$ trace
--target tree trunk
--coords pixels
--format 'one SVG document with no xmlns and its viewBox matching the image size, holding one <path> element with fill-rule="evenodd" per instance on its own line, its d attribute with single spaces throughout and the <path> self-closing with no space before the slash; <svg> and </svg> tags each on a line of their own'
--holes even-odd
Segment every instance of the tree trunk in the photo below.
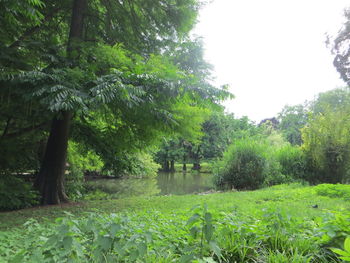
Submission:
<svg viewBox="0 0 350 263">
<path fill-rule="evenodd" d="M 72 115 L 72 113 L 67 111 L 63 112 L 62 111 L 60 116 L 54 118 L 52 122 L 50 133 L 45 152 L 44 159 L 34 185 L 38 189 L 41 194 L 41 204 L 58 204 L 62 202 L 67 202 L 68 200 L 64 190 L 64 177 L 66 165 L 67 147 L 68 145 L 69 131 Z M 77 50 L 77 46 L 75 45 L 75 41 L 82 40 L 84 20 L 84 14 L 87 4 L 87 0 L 74 0 L 72 8 L 72 14 L 67 49 L 67 56 L 71 61 L 73 66 L 79 66 L 74 59 L 73 51 Z"/>
<path fill-rule="evenodd" d="M 187 169 L 186 163 L 183 163 L 183 167 L 182 170 L 184 171 L 188 170 Z"/>
<path fill-rule="evenodd" d="M 170 172 L 175 172 L 175 161 L 173 160 L 171 160 L 170 165 Z"/>
<path fill-rule="evenodd" d="M 64 185 L 63 187 L 68 142 L 69 128 L 72 114 L 69 112 L 63 112 L 62 115 L 53 119 L 44 158 L 38 175 L 35 182 L 35 186 L 41 194 L 41 204 L 57 204 L 68 201 L 67 197 L 64 191 Z"/>
<path fill-rule="evenodd" d="M 193 163 L 192 171 L 193 170 L 198 170 L 198 172 L 201 168 L 199 161 L 197 163 L 197 161 Z"/>
</svg>

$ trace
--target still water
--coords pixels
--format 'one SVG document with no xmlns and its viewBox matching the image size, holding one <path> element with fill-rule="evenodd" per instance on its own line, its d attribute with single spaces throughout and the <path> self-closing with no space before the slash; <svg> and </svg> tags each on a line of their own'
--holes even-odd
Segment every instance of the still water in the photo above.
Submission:
<svg viewBox="0 0 350 263">
<path fill-rule="evenodd" d="M 87 182 L 87 183 L 91 189 L 98 189 L 113 195 L 118 198 L 136 196 L 172 195 L 180 195 L 205 192 L 214 188 L 213 181 L 213 177 L 211 174 L 197 173 L 193 173 L 189 172 L 185 173 L 179 172 L 181 173 L 159 173 L 156 178 L 138 179 L 101 179 Z"/>
</svg>

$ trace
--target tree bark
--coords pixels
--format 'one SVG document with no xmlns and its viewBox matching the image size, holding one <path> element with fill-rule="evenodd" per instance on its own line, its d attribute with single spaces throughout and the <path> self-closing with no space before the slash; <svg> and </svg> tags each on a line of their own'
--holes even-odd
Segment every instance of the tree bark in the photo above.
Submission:
<svg viewBox="0 0 350 263">
<path fill-rule="evenodd" d="M 69 130 L 72 117 L 72 112 L 63 111 L 61 115 L 54 118 L 52 122 L 49 138 L 45 152 L 44 159 L 34 185 L 38 189 L 41 194 L 41 203 L 45 205 L 48 204 L 58 204 L 62 202 L 67 202 L 68 200 L 64 190 L 64 179 L 66 164 L 67 149 L 69 136 Z M 72 13 L 67 50 L 67 56 L 72 62 L 72 66 L 80 66 L 75 61 L 73 51 L 77 50 L 77 49 L 73 42 L 82 40 L 84 20 L 84 14 L 87 4 L 87 0 L 74 0 L 72 8 Z"/>
<path fill-rule="evenodd" d="M 200 148 L 199 146 L 196 152 L 196 153 L 193 154 L 193 165 L 192 170 L 198 170 L 198 172 L 201 168 L 200 163 L 201 156 L 200 155 Z"/>
<path fill-rule="evenodd" d="M 170 172 L 175 172 L 175 161 L 173 160 L 171 160 L 170 165 Z"/>
<path fill-rule="evenodd" d="M 35 186 L 41 194 L 41 204 L 56 204 L 69 201 L 64 191 L 63 183 L 66 164 L 67 149 L 68 143 L 69 130 L 72 114 L 69 112 L 63 112 L 62 115 L 53 119 L 43 161 L 39 172 L 35 182 Z"/>
</svg>

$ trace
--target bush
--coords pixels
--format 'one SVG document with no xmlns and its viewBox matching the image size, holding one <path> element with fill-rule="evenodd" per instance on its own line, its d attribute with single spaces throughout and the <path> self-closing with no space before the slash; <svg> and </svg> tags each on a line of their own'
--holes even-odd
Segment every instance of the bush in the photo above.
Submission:
<svg viewBox="0 0 350 263">
<path fill-rule="evenodd" d="M 275 152 L 272 152 L 273 149 L 270 149 L 270 154 L 269 152 L 268 157 L 266 160 L 266 164 L 264 170 L 265 179 L 264 180 L 264 186 L 270 186 L 289 183 L 293 182 L 293 178 L 291 176 L 283 174 L 282 171 L 282 167 L 280 163 L 278 161 L 275 156 Z"/>
<path fill-rule="evenodd" d="M 218 165 L 215 184 L 220 188 L 252 189 L 256 189 L 262 186 L 266 176 L 266 172 L 268 171 L 267 167 L 266 148 L 268 147 L 267 143 L 261 142 L 254 140 L 243 139 L 232 144 L 224 154 L 223 160 L 216 165 Z"/>
<path fill-rule="evenodd" d="M 87 171 L 101 171 L 103 167 L 103 163 L 99 157 L 95 152 L 87 150 L 83 145 L 72 141 L 70 141 L 68 147 L 68 158 L 69 168 L 68 166 L 69 173 L 66 177 L 66 182 L 65 187 L 66 193 L 71 200 L 77 200 L 81 198 L 83 194 L 84 190 L 83 181 L 84 183 L 84 173 Z"/>
<path fill-rule="evenodd" d="M 104 170 L 109 174 L 115 177 L 121 178 L 127 176 L 140 178 L 153 177 L 157 175 L 158 170 L 160 166 L 156 163 L 154 161 L 152 157 L 149 153 L 140 151 L 142 152 L 122 152 L 117 155 L 115 155 L 113 159 L 109 159 L 105 164 Z"/>
<path fill-rule="evenodd" d="M 275 154 L 277 161 L 280 163 L 281 167 L 281 173 L 286 176 L 291 178 L 304 180 L 305 178 L 306 180 L 306 166 L 307 168 L 305 155 L 302 150 L 298 147 L 288 144 L 278 149 Z"/>
<path fill-rule="evenodd" d="M 302 147 L 307 157 L 308 165 L 310 172 L 308 177 L 308 181 L 315 184 L 318 183 L 345 183 L 349 178 L 350 154 L 349 150 L 350 146 L 350 138 L 349 131 L 350 125 L 349 110 L 328 110 L 320 114 L 314 115 L 307 126 L 302 129 L 302 136 L 304 143 Z"/>
<path fill-rule="evenodd" d="M 39 203 L 38 193 L 32 189 L 31 185 L 18 178 L 14 176 L 0 176 L 0 211 L 12 210 L 30 207 Z"/>
<path fill-rule="evenodd" d="M 315 187 L 316 194 L 323 196 L 326 196 L 334 198 L 342 198 L 348 200 L 350 200 L 350 185 L 336 184 L 320 184 Z"/>
</svg>

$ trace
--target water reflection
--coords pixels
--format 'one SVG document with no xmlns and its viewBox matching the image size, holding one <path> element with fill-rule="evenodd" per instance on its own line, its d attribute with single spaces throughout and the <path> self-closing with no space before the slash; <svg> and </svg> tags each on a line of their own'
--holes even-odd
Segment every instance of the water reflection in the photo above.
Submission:
<svg viewBox="0 0 350 263">
<path fill-rule="evenodd" d="M 192 173 L 184 173 L 159 173 L 156 178 L 140 179 L 101 179 L 87 182 L 87 186 L 90 190 L 94 190 L 98 189 L 102 191 L 110 194 L 115 198 L 121 198 L 125 197 L 138 196 L 170 195 L 180 195 L 203 192 L 207 191 L 214 188 L 212 179 L 212 175 L 208 174 Z"/>
<path fill-rule="evenodd" d="M 159 173 L 157 180 L 158 185 L 160 189 L 160 195 L 166 195 L 171 194 L 180 195 L 193 193 L 204 192 L 214 188 L 213 187 L 212 176 L 208 174 L 192 173 Z"/>
</svg>

